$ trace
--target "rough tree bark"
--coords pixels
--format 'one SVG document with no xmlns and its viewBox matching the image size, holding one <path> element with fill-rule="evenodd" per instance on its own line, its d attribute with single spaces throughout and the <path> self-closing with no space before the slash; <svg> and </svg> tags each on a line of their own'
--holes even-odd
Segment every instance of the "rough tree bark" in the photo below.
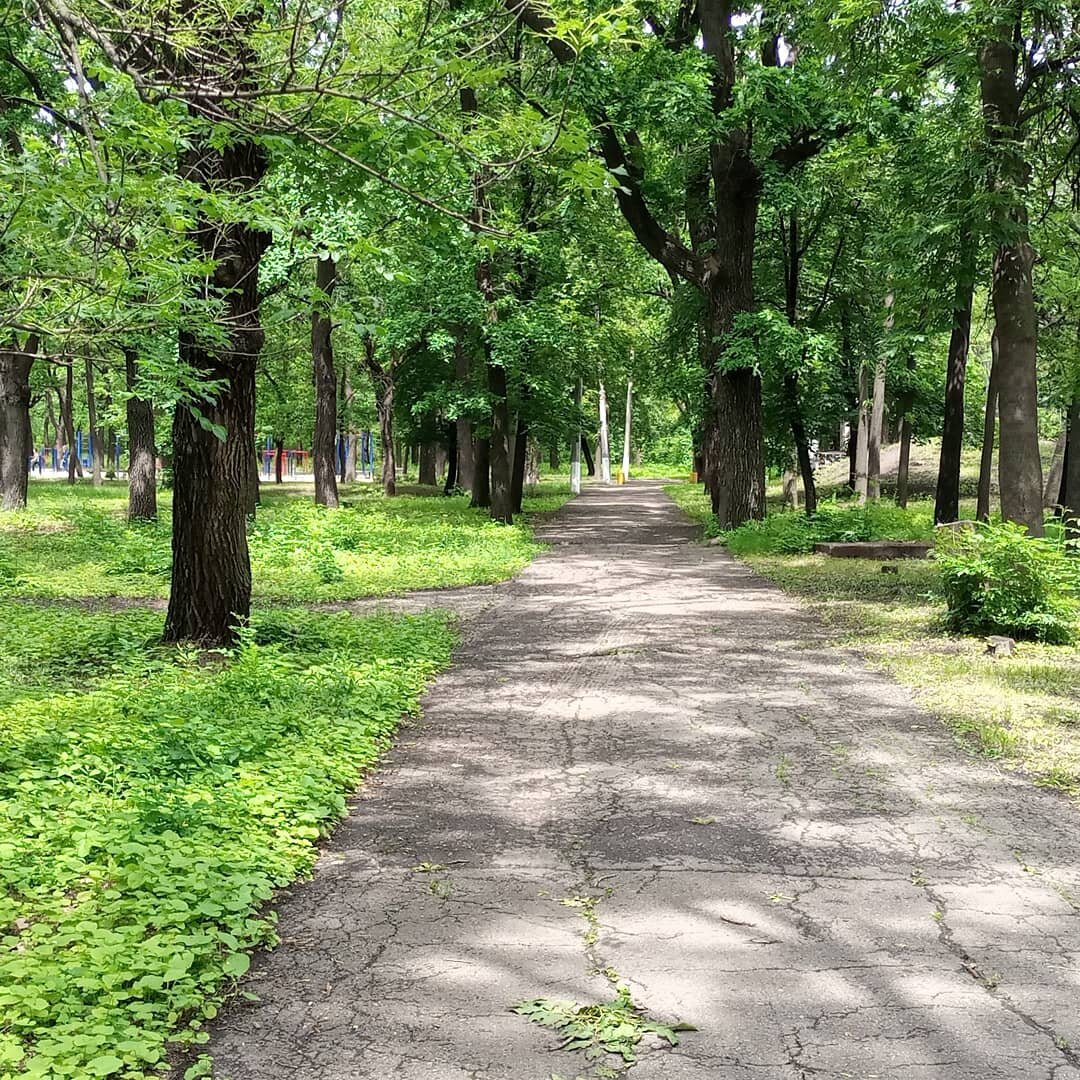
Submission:
<svg viewBox="0 0 1080 1080">
<path fill-rule="evenodd" d="M 259 268 L 271 236 L 241 220 L 215 221 L 201 216 L 189 234 L 194 246 L 215 269 L 200 284 L 200 301 L 222 303 L 226 343 L 211 347 L 197 334 L 183 328 L 179 340 L 181 360 L 203 377 L 221 385 L 215 400 L 198 415 L 184 403 L 177 407 L 173 423 L 173 577 L 164 635 L 166 641 L 194 641 L 213 646 L 233 642 L 236 624 L 247 620 L 250 608 L 251 574 L 246 531 L 258 484 L 254 442 L 255 370 L 264 337 L 259 318 Z M 268 167 L 264 149 L 258 144 L 238 136 L 219 150 L 206 138 L 197 139 L 181 153 L 181 178 L 209 192 L 224 190 L 242 195 L 258 185 Z"/>
<path fill-rule="evenodd" d="M 334 367 L 331 314 L 330 309 L 337 278 L 337 266 L 332 256 L 328 253 L 316 257 L 316 290 L 311 317 L 311 334 L 315 404 L 313 447 L 313 464 L 316 504 L 336 509 L 339 505 L 337 485 L 337 377 Z"/>
<path fill-rule="evenodd" d="M 426 441 L 420 444 L 418 459 L 418 484 L 426 486 L 435 486 L 437 481 L 436 456 L 436 447 L 434 443 Z"/>
<path fill-rule="evenodd" d="M 960 479 L 965 417 L 964 406 L 967 362 L 969 349 L 974 283 L 974 269 L 968 257 L 962 257 L 956 284 L 953 317 L 947 364 L 944 416 L 935 501 L 935 524 L 957 521 L 959 517 Z"/>
<path fill-rule="evenodd" d="M 35 338 L 21 349 L 15 341 L 9 348 L 0 350 L 0 510 L 23 509 L 27 503 L 30 452 L 32 444 L 30 420 L 30 375 L 37 343 Z"/>
<path fill-rule="evenodd" d="M 1043 535 L 1042 474 L 1038 436 L 1038 403 L 1036 369 L 1037 323 L 1032 278 L 1034 252 L 1030 242 L 1026 202 L 1031 170 L 1024 153 L 1025 123 L 1022 113 L 1023 96 L 1014 31 L 1013 4 L 1006 4 L 990 40 L 979 48 L 981 99 L 991 151 L 990 178 L 992 223 L 998 244 L 993 261 L 991 292 L 998 341 L 997 378 L 1000 451 L 998 457 L 999 489 L 1003 519 L 1025 525 L 1032 536 Z"/>
<path fill-rule="evenodd" d="M 474 444 L 474 469 L 472 491 L 470 506 L 477 508 L 491 508 L 490 445 L 490 440 L 486 436 L 476 438 Z"/>
<path fill-rule="evenodd" d="M 153 520 L 157 517 L 155 424 L 152 401 L 138 395 L 138 359 L 134 348 L 124 347 L 126 387 L 128 394 L 126 405 L 128 448 L 128 520 Z"/>
</svg>

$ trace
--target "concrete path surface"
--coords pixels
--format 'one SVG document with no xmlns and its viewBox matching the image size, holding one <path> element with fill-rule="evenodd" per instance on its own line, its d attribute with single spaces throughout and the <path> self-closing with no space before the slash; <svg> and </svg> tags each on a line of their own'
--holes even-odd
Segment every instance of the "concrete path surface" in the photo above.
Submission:
<svg viewBox="0 0 1080 1080">
<path fill-rule="evenodd" d="M 524 998 L 609 1001 L 615 976 L 652 1017 L 696 1025 L 673 1050 L 648 1041 L 631 1080 L 807 1080 L 819 1077 L 930 1080 L 1080 1079 L 1080 815 L 1062 798 L 968 756 L 903 690 L 822 642 L 816 625 L 786 597 L 718 549 L 704 546 L 657 484 L 638 482 L 623 488 L 592 488 L 553 518 L 543 532 L 553 547 L 518 578 L 462 604 L 465 637 L 454 665 L 426 696 L 424 721 L 409 729 L 329 844 L 312 882 L 296 886 L 280 905 L 281 947 L 257 959 L 245 986 L 261 1000 L 225 1011 L 210 1042 L 219 1075 L 237 1080 L 540 1080 L 608 1075 L 556 1046 L 555 1034 L 509 1011 Z"/>
</svg>

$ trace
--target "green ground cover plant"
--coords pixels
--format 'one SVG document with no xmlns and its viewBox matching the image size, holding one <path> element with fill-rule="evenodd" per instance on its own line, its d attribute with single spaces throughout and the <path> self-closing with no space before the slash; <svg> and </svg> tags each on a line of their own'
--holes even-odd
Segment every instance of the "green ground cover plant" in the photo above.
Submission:
<svg viewBox="0 0 1080 1080">
<path fill-rule="evenodd" d="M 369 484 L 343 488 L 344 508 L 331 512 L 312 504 L 309 491 L 292 485 L 281 491 L 268 488 L 250 531 L 254 595 L 265 600 L 310 602 L 388 595 L 418 589 L 471 585 L 505 580 L 524 567 L 540 551 L 528 523 L 528 515 L 556 510 L 570 497 L 569 483 L 550 481 L 537 486 L 525 498 L 526 519 L 508 527 L 491 522 L 483 510 L 469 508 L 467 496 L 403 495 L 389 500 Z M 97 597 L 162 598 L 167 595 L 171 562 L 169 508 L 165 497 L 158 522 L 134 524 L 126 522 L 126 487 L 118 483 L 101 488 L 40 481 L 33 486 L 29 508 L 0 519 L 0 595 L 46 598 Z"/>
<path fill-rule="evenodd" d="M 196 1048 L 206 1038 L 202 1027 L 247 968 L 251 948 L 274 941 L 274 916 L 265 905 L 275 890 L 310 871 L 318 841 L 344 813 L 347 794 L 386 748 L 402 716 L 414 713 L 425 684 L 449 659 L 454 636 L 443 615 L 357 617 L 280 608 L 257 613 L 235 650 L 210 653 L 160 646 L 161 614 L 138 610 L 104 613 L 0 600 L 0 981 L 0 1079 L 109 1077 L 128 1080 L 158 1075 L 171 1049 Z"/>
<path fill-rule="evenodd" d="M 1080 798 L 1080 649 L 1075 645 L 1023 640 L 1012 657 L 989 656 L 982 636 L 956 634 L 949 626 L 941 564 L 936 560 L 905 560 L 892 564 L 896 573 L 883 573 L 880 561 L 834 558 L 804 553 L 789 553 L 762 545 L 739 551 L 740 559 L 787 591 L 802 598 L 833 634 L 833 648 L 856 649 L 865 660 L 912 688 L 921 702 L 943 719 L 967 746 L 1028 773 L 1035 781 Z M 870 521 L 896 523 L 900 515 L 909 514 L 910 527 L 898 536 L 891 533 L 869 538 L 908 538 L 929 519 L 930 508 L 922 500 L 905 511 L 883 504 Z M 681 484 L 665 489 L 686 512 L 702 523 L 708 534 L 709 506 L 698 485 Z M 755 538 L 785 537 L 784 526 L 749 530 Z M 852 507 L 851 520 L 869 520 Z M 1052 529 L 1047 545 L 1059 544 Z M 1062 593 L 1057 592 L 1054 605 L 1062 604 Z M 787 513 L 778 517 L 805 516 Z"/>
</svg>

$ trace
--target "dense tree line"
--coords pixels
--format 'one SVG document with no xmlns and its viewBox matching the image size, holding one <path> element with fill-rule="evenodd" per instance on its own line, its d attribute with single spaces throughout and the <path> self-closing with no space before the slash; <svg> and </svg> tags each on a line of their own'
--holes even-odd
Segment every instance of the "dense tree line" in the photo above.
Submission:
<svg viewBox="0 0 1080 1080">
<path fill-rule="evenodd" d="M 110 471 L 121 434 L 133 517 L 154 516 L 159 454 L 173 484 L 173 582 L 166 633 L 169 640 L 226 641 L 251 604 L 246 525 L 258 502 L 259 445 L 312 447 L 316 502 L 336 508 L 339 482 L 354 478 L 361 432 L 377 431 L 382 486 L 393 495 L 404 448 L 419 447 L 421 480 L 434 481 L 435 447 L 446 457 L 447 481 L 503 522 L 518 513 L 530 453 L 570 454 L 580 429 L 604 434 L 621 423 L 626 383 L 633 381 L 644 434 L 684 446 L 724 528 L 764 515 L 766 470 L 799 474 L 806 510 L 816 507 L 815 453 L 826 447 L 849 455 L 851 491 L 862 500 L 879 494 L 880 446 L 887 437 L 901 443 L 896 499 L 906 501 L 911 441 L 941 437 L 936 519 L 957 519 L 962 446 L 997 439 L 1001 514 L 1040 535 L 1045 501 L 1080 509 L 1080 318 L 1075 260 L 1080 201 L 1080 124 L 1075 82 L 1080 35 L 1068 5 L 1020 2 L 736 5 L 719 0 L 577 6 L 473 3 L 283 5 L 30 0 L 6 7 L 0 26 L 0 499 L 7 510 L 25 505 L 31 449 L 93 435 L 93 479 Z M 1048 494 L 1038 438 L 1062 432 Z"/>
</svg>

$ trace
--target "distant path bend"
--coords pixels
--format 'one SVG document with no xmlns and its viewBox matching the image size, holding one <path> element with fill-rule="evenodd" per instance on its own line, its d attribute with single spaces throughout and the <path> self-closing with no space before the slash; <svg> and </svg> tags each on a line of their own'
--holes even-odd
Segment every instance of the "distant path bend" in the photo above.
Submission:
<svg viewBox="0 0 1080 1080">
<path fill-rule="evenodd" d="M 591 487 L 542 528 L 553 549 L 465 613 L 465 638 L 454 665 L 426 696 L 424 721 L 409 730 L 332 839 L 312 882 L 297 886 L 281 904 L 281 948 L 256 960 L 247 986 L 262 1000 L 225 1012 L 210 1044 L 221 1076 L 242 1080 L 529 1080 L 593 1075 L 582 1059 L 553 1051 L 554 1034 L 507 1011 L 518 1000 L 543 996 L 589 1002 L 613 996 L 599 966 L 613 969 L 652 1016 L 696 1024 L 676 1050 L 646 1049 L 632 1080 L 804 1080 L 845 1077 L 920 1080 L 1080 1080 L 1080 818 L 1065 800 L 964 754 L 904 690 L 820 642 L 818 627 L 793 602 L 720 550 L 694 543 L 696 531 L 653 482 L 624 487 Z M 560 900 L 596 896 L 599 940 L 587 950 L 581 909 Z"/>
</svg>

